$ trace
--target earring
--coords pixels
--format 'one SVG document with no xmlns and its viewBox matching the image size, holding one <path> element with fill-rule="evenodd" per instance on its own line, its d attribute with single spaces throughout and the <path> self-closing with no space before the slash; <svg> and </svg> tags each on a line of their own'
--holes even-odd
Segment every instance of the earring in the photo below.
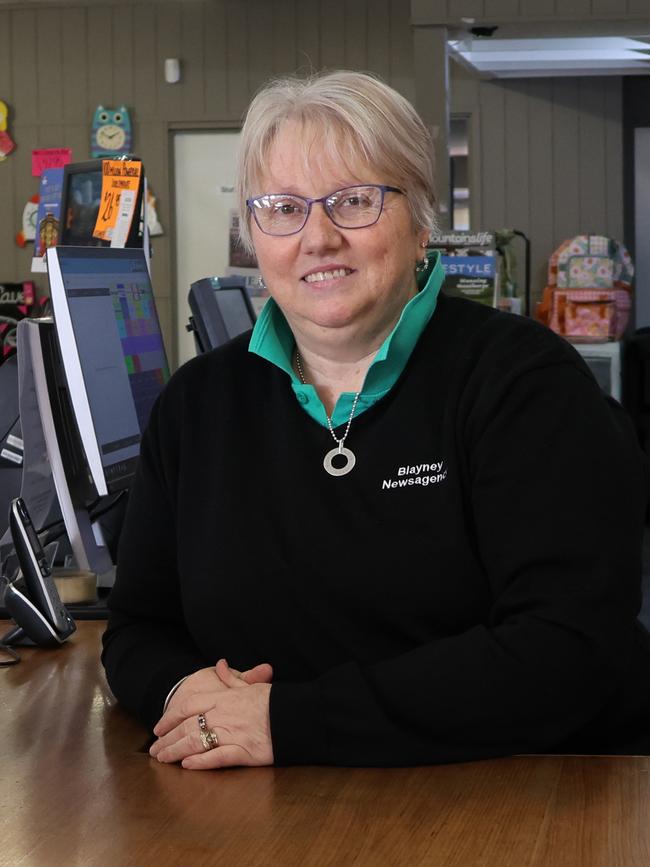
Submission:
<svg viewBox="0 0 650 867">
<path fill-rule="evenodd" d="M 422 273 L 428 269 L 429 265 L 429 261 L 427 256 L 425 252 L 424 257 L 421 261 L 416 263 L 415 270 L 416 274 Z M 426 241 L 425 242 L 421 242 L 420 246 L 424 249 L 426 249 L 428 245 Z"/>
</svg>

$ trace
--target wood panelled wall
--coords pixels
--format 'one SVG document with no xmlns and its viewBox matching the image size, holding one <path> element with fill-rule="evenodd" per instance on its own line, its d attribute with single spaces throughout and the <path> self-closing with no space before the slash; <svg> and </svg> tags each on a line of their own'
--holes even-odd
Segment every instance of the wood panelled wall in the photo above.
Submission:
<svg viewBox="0 0 650 867">
<path fill-rule="evenodd" d="M 31 149 L 37 147 L 71 146 L 75 160 L 88 159 L 90 122 L 96 105 L 128 105 L 134 124 L 134 149 L 143 159 L 166 234 L 153 240 L 153 279 L 168 348 L 172 351 L 173 267 L 169 129 L 238 126 L 252 93 L 270 74 L 343 66 L 377 71 L 412 101 L 415 97 L 413 39 L 406 0 L 187 0 L 178 2 L 78 4 L 24 9 L 0 8 L 0 97 L 10 105 L 9 130 L 18 147 L 0 166 L 0 282 L 30 279 L 31 245 L 22 251 L 14 242 L 25 203 L 39 188 L 31 173 Z M 544 286 L 547 258 L 563 239 L 582 232 L 596 232 L 623 238 L 621 86 L 620 78 L 583 78 L 482 81 L 454 63 L 452 67 L 451 111 L 472 115 L 472 224 L 474 228 L 517 228 L 531 237 L 533 292 L 538 294 Z M 182 58 L 182 82 L 174 86 L 164 83 L 163 59 L 170 56 Z M 37 275 L 37 286 L 46 289 L 44 275 Z"/>
<path fill-rule="evenodd" d="M 650 14 L 648 0 L 411 0 L 412 15 L 414 23 L 438 24 L 448 24 L 452 26 L 459 26 L 462 18 L 474 18 L 477 22 L 484 21 L 493 23 L 510 22 L 516 23 L 542 19 L 598 20 L 614 18 L 616 19 L 645 18 Z"/>
<path fill-rule="evenodd" d="M 476 186 L 472 191 L 471 221 L 473 226 L 489 228 L 513 228 L 524 232 L 531 239 L 531 284 L 533 301 L 538 298 L 546 282 L 548 258 L 562 241 L 580 233 L 603 234 L 623 241 L 623 201 L 622 82 L 620 77 L 599 77 L 482 81 L 458 67 L 453 80 L 453 106 L 455 111 L 471 114 L 471 156 Z M 523 245 L 518 242 L 517 250 L 523 282 Z"/>
<path fill-rule="evenodd" d="M 18 147 L 0 166 L 0 282 L 30 279 L 32 244 L 21 250 L 14 241 L 26 201 L 38 191 L 38 180 L 31 176 L 31 149 L 39 147 L 72 147 L 75 162 L 89 158 L 90 123 L 96 105 L 128 105 L 134 125 L 134 150 L 143 160 L 166 234 L 153 239 L 152 271 L 158 306 L 168 348 L 172 347 L 173 268 L 169 130 L 174 128 L 237 127 L 255 89 L 271 75 L 311 69 L 344 67 L 374 70 L 412 100 L 414 96 L 412 41 L 407 0 L 186 0 L 182 2 L 80 3 L 32 8 L 0 8 L 0 97 L 10 106 L 9 131 Z M 174 86 L 164 83 L 163 62 L 166 57 L 181 58 L 182 81 Z M 44 275 L 35 275 L 37 286 L 44 291 L 47 285 Z"/>
</svg>

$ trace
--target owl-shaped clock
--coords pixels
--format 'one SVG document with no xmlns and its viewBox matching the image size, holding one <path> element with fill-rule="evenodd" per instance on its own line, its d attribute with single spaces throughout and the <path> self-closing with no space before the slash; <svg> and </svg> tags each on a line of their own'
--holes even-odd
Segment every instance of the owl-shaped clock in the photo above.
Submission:
<svg viewBox="0 0 650 867">
<path fill-rule="evenodd" d="M 131 123 L 128 110 L 124 105 L 117 108 L 106 108 L 100 105 L 95 111 L 91 131 L 91 154 L 93 158 L 106 158 L 117 157 L 131 152 L 132 142 L 132 134 Z"/>
</svg>

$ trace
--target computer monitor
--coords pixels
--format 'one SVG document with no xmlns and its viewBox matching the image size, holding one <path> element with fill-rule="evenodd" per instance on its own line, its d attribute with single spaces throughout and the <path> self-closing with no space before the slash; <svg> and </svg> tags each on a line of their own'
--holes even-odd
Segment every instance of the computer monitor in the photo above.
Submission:
<svg viewBox="0 0 650 867">
<path fill-rule="evenodd" d="M 256 317 L 255 311 L 249 296 L 245 278 L 234 276 L 232 277 L 206 277 L 192 283 L 189 291 L 188 300 L 192 313 L 188 327 L 194 334 L 197 353 L 207 352 L 253 327 Z"/>
<path fill-rule="evenodd" d="M 110 241 L 94 238 L 93 233 L 99 211 L 102 188 L 104 159 L 96 159 L 87 161 L 67 164 L 64 168 L 61 207 L 61 231 L 59 244 L 67 246 L 82 246 L 105 247 L 110 245 Z M 139 216 L 135 216 L 132 222 L 124 247 L 142 247 L 144 242 L 143 222 Z M 135 215 L 141 214 L 143 193 L 143 185 L 141 181 L 135 205 Z M 140 179 L 144 178 L 144 171 L 142 167 Z M 131 159 L 138 160 L 137 156 Z"/>
<path fill-rule="evenodd" d="M 58 246 L 47 250 L 48 275 L 55 327 L 70 403 L 85 455 L 89 475 L 99 497 L 128 487 L 135 472 L 141 438 L 155 400 L 169 378 L 169 368 L 143 248 L 66 247 Z"/>
<path fill-rule="evenodd" d="M 94 508 L 99 503 L 102 512 L 112 512 L 115 504 L 108 501 L 112 498 L 99 498 L 88 471 L 83 447 L 70 401 L 54 323 L 51 317 L 25 319 L 18 323 L 17 341 L 18 357 L 22 372 L 19 393 L 19 407 L 24 455 L 20 492 L 39 531 L 51 531 L 52 541 L 60 538 L 62 520 L 68 544 L 62 540 L 56 543 L 54 554 L 63 557 L 64 565 L 69 565 L 68 558 L 71 552 L 76 568 L 97 573 L 97 587 L 111 587 L 114 579 L 114 549 L 108 548 Z M 11 539 L 6 535 L 0 539 L 0 556 L 6 565 L 6 556 L 11 557 Z"/>
</svg>

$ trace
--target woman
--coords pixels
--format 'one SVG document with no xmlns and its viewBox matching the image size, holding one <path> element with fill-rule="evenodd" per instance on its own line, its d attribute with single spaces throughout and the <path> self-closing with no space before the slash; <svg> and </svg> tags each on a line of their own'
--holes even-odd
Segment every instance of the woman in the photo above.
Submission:
<svg viewBox="0 0 650 867">
<path fill-rule="evenodd" d="M 253 247 L 271 298 L 250 333 L 186 364 L 176 373 L 153 410 L 123 533 L 103 656 L 109 682 L 117 698 L 154 729 L 153 757 L 189 768 L 282 764 L 395 765 L 447 762 L 525 752 L 608 751 L 632 748 L 650 727 L 650 644 L 639 623 L 641 546 L 645 506 L 642 457 L 621 410 L 608 404 L 580 357 L 570 345 L 537 323 L 441 294 L 442 264 L 424 255 L 435 213 L 429 137 L 410 103 L 372 76 L 344 71 L 269 84 L 252 102 L 243 128 L 239 180 L 243 243 Z"/>
</svg>

